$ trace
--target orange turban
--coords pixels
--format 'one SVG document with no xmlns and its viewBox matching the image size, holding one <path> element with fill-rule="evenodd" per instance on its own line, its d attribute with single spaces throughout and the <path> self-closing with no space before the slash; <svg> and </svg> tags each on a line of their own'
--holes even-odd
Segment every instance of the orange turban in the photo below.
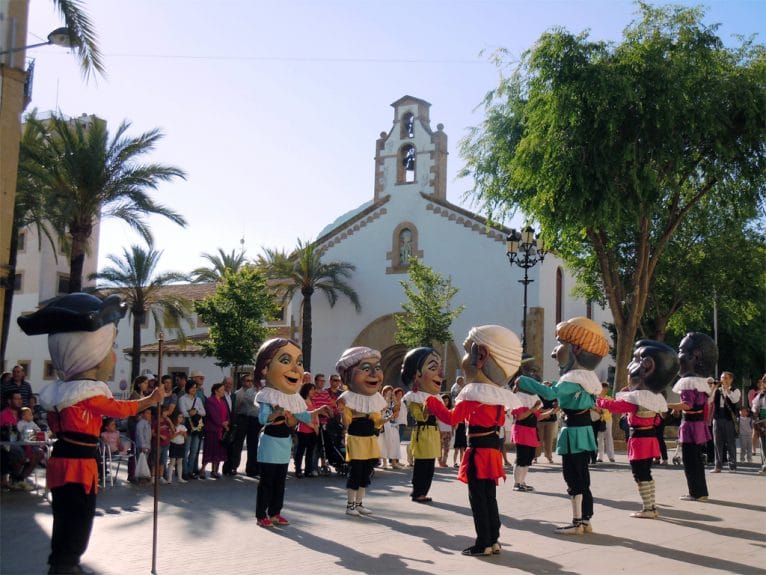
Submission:
<svg viewBox="0 0 766 575">
<path fill-rule="evenodd" d="M 609 350 L 609 345 L 607 340 L 598 324 L 592 320 L 585 317 L 576 317 L 560 323 L 556 326 L 556 335 L 557 339 L 563 342 L 579 345 L 583 350 L 594 354 L 598 356 L 603 357 L 607 355 Z"/>
</svg>

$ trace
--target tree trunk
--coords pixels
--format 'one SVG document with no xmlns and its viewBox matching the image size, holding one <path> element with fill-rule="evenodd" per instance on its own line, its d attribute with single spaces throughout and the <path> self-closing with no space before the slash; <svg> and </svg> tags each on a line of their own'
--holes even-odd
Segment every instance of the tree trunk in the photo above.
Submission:
<svg viewBox="0 0 766 575">
<path fill-rule="evenodd" d="M 68 289 L 69 293 L 82 292 L 82 278 L 84 266 L 85 250 L 89 235 L 88 236 L 81 232 L 71 231 L 72 239 L 70 257 L 70 270 L 69 285 Z"/>
<path fill-rule="evenodd" d="M 131 382 L 140 374 L 140 366 L 141 354 L 140 350 L 141 346 L 141 331 L 145 316 L 145 312 L 139 312 L 133 311 L 132 315 L 133 327 L 132 325 L 133 330 L 131 364 Z M 160 374 L 157 374 L 159 379 Z"/>
<path fill-rule="evenodd" d="M 312 329 L 312 317 L 311 298 L 314 290 L 305 289 L 301 291 L 303 298 L 302 321 L 302 338 L 301 345 L 303 354 L 304 368 L 306 371 L 310 371 L 311 367 Z"/>
</svg>

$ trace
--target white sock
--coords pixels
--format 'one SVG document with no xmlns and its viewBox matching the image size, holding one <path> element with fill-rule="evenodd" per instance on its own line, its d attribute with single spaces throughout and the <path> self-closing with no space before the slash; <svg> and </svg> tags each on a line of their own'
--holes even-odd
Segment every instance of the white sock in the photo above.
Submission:
<svg viewBox="0 0 766 575">
<path fill-rule="evenodd" d="M 573 514 L 573 522 L 577 522 L 581 521 L 582 517 L 582 506 L 583 494 L 572 496 L 571 500 L 572 504 Z"/>
<path fill-rule="evenodd" d="M 521 476 L 521 470 L 522 468 L 520 466 L 516 465 L 513 469 L 514 483 L 517 484 L 521 484 L 522 481 Z"/>
<path fill-rule="evenodd" d="M 528 473 L 529 467 L 527 466 L 523 467 L 517 466 L 514 468 L 519 470 L 519 483 L 526 485 L 526 477 Z"/>
<path fill-rule="evenodd" d="M 351 489 L 347 489 L 347 502 L 350 506 L 351 505 L 355 504 L 356 498 L 356 494 L 357 490 Z"/>
<path fill-rule="evenodd" d="M 361 504 L 366 491 L 365 488 L 358 488 L 356 491 L 356 495 L 355 500 L 357 504 Z"/>
</svg>

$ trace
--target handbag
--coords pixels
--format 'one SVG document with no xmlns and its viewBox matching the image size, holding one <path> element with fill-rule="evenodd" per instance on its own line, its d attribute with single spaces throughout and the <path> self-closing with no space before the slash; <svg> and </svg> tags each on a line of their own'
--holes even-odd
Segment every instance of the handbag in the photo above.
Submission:
<svg viewBox="0 0 766 575">
<path fill-rule="evenodd" d="M 204 425 L 204 420 L 203 416 L 197 413 L 186 418 L 186 425 L 190 433 L 197 435 L 201 435 Z M 190 409 L 195 409 L 195 405 L 198 397 L 195 397 L 191 406 Z"/>
<path fill-rule="evenodd" d="M 232 445 L 234 438 L 234 430 L 230 425 L 230 429 L 224 429 L 221 435 L 220 442 L 225 445 Z"/>
<path fill-rule="evenodd" d="M 142 451 L 138 456 L 136 463 L 135 475 L 136 479 L 148 479 L 152 476 L 148 464 L 146 454 Z"/>
</svg>

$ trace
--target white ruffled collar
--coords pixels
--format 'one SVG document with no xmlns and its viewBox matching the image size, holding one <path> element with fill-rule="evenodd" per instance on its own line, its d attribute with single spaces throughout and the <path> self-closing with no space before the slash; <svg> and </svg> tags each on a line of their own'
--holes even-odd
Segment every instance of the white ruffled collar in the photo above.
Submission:
<svg viewBox="0 0 766 575">
<path fill-rule="evenodd" d="M 307 406 L 305 401 L 298 393 L 288 394 L 274 388 L 267 387 L 260 390 L 255 397 L 255 401 L 261 403 L 269 404 L 273 406 L 277 406 L 293 413 L 298 413 L 307 411 Z"/>
<path fill-rule="evenodd" d="M 347 407 L 358 413 L 371 413 L 380 412 L 388 406 L 388 403 L 379 392 L 371 396 L 361 394 L 351 391 L 346 391 L 340 395 L 339 400 L 343 400 Z"/>
<path fill-rule="evenodd" d="M 665 413 L 668 409 L 666 400 L 661 394 L 653 392 L 649 390 L 634 390 L 625 392 L 619 392 L 615 395 L 617 400 L 625 401 L 632 404 L 651 411 L 659 413 Z"/>
<path fill-rule="evenodd" d="M 696 376 L 682 377 L 673 387 L 672 391 L 678 395 L 682 391 L 695 390 L 710 396 L 710 387 L 708 383 L 708 378 Z"/>
<path fill-rule="evenodd" d="M 594 395 L 599 395 L 601 392 L 601 383 L 597 375 L 592 370 L 576 369 L 567 372 L 559 377 L 559 382 L 563 381 L 578 384 L 588 393 Z"/>
<path fill-rule="evenodd" d="M 461 390 L 456 399 L 456 403 L 462 401 L 474 401 L 489 405 L 502 405 L 507 409 L 513 410 L 523 406 L 519 398 L 507 388 L 503 388 L 491 383 L 469 383 Z"/>
<path fill-rule="evenodd" d="M 412 391 L 407 392 L 403 397 L 402 401 L 406 404 L 412 403 L 425 404 L 426 400 L 434 395 L 421 390 L 416 392 Z"/>
<path fill-rule="evenodd" d="M 88 398 L 99 396 L 113 397 L 112 393 L 107 384 L 101 381 L 89 380 L 81 380 L 63 381 L 59 380 L 43 388 L 39 395 L 39 404 L 47 411 L 62 410 Z"/>
<path fill-rule="evenodd" d="M 540 398 L 536 395 L 527 393 L 523 391 L 519 391 L 514 394 L 519 400 L 523 407 L 527 409 L 531 409 L 535 405 Z"/>
</svg>

